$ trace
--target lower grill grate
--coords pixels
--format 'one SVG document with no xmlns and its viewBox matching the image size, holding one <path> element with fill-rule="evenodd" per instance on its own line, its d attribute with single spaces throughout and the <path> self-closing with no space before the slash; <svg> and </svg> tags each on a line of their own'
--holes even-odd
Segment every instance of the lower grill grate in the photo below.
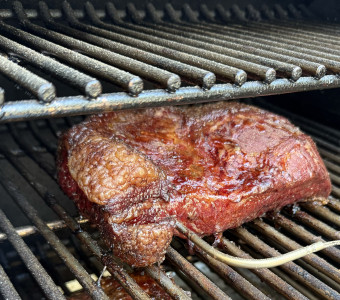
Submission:
<svg viewBox="0 0 340 300">
<path fill-rule="evenodd" d="M 2 266 L 0 273 L 2 281 L 0 291 L 4 296 L 13 295 L 13 299 L 18 299 L 17 292 L 23 299 L 33 299 L 26 296 L 37 293 L 51 299 L 59 299 L 71 293 L 68 282 L 77 279 L 81 286 L 95 299 L 106 299 L 102 289 L 97 285 L 91 275 L 99 276 L 104 265 L 116 280 L 126 289 L 133 299 L 150 299 L 129 275 L 129 268 L 125 267 L 103 247 L 97 237 L 96 231 L 83 220 L 73 219 L 74 209 L 71 202 L 62 194 L 55 180 L 55 171 L 54 160 L 57 138 L 61 131 L 83 119 L 79 117 L 50 120 L 31 121 L 24 123 L 2 125 L 0 128 L 1 136 L 0 176 L 2 201 L 0 213 L 0 226 L 3 232 L 0 236 L 3 246 L 0 250 L 0 259 Z M 151 266 L 143 269 L 149 276 L 155 279 L 173 299 L 191 299 L 186 291 L 190 291 L 193 299 L 339 299 L 340 294 L 340 250 L 335 247 L 329 248 L 276 268 L 247 270 L 228 266 L 217 261 L 191 243 L 175 238 L 167 251 L 166 260 L 161 266 Z M 251 257 L 258 258 L 274 256 L 317 241 L 340 239 L 339 228 L 340 203 L 339 198 L 339 161 L 337 155 L 340 150 L 338 144 L 340 133 L 306 119 L 290 114 L 266 102 L 259 100 L 254 103 L 288 116 L 305 131 L 314 136 L 333 180 L 333 191 L 328 204 L 323 207 L 316 204 L 306 204 L 282 210 L 281 213 L 256 220 L 236 229 L 226 231 L 217 243 L 213 237 L 205 239 L 226 253 L 236 256 L 247 258 Z M 19 211 L 18 206 L 23 211 L 30 225 L 18 228 Z M 29 283 L 23 290 L 19 282 L 28 277 Z M 48 208 L 49 206 L 63 221 L 50 221 L 57 219 Z M 169 274 L 175 275 L 174 281 L 169 278 Z M 16 226 L 15 230 L 8 219 Z M 59 262 L 51 263 L 52 259 Z M 48 241 L 49 247 L 43 241 Z"/>
<path fill-rule="evenodd" d="M 139 11 L 130 2 L 124 11 L 118 10 L 109 2 L 105 11 L 97 11 L 90 3 L 86 4 L 83 11 L 73 10 L 67 2 L 63 3 L 61 10 L 52 10 L 42 1 L 34 11 L 25 11 L 20 2 L 14 1 L 13 10 L 0 10 L 0 50 L 0 76 L 7 85 L 0 88 L 0 122 L 24 120 L 50 116 L 63 116 L 99 112 L 107 110 L 160 105 L 179 104 L 277 94 L 318 89 L 339 87 L 340 53 L 339 24 L 321 21 L 310 21 L 311 12 L 304 6 L 296 7 L 291 4 L 284 8 L 279 5 L 257 8 L 250 5 L 243 9 L 234 4 L 229 11 L 219 5 L 210 9 L 203 3 L 196 12 L 186 3 L 180 11 L 175 10 L 170 4 L 166 4 L 163 10 L 158 10 L 151 4 L 146 5 L 145 11 Z M 18 100 L 32 97 L 24 102 Z"/>
</svg>

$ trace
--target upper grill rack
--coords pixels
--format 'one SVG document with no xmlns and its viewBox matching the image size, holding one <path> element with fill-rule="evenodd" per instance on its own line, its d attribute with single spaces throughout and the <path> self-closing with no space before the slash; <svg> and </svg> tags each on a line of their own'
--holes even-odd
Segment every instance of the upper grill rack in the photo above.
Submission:
<svg viewBox="0 0 340 300">
<path fill-rule="evenodd" d="M 118 280 L 134 299 L 149 299 L 114 257 L 101 248 L 83 225 L 70 216 L 69 212 L 60 204 L 63 200 L 60 191 L 53 196 L 52 191 L 58 190 L 57 184 L 54 180 L 55 172 L 54 159 L 57 137 L 60 131 L 73 124 L 74 118 L 61 120 L 50 120 L 4 125 L 1 129 L 0 185 L 7 194 L 3 195 L 4 203 L 13 199 L 34 225 L 30 230 L 16 230 L 24 236 L 29 232 L 38 232 L 45 238 L 85 289 L 95 299 L 106 299 L 102 291 L 56 235 L 48 228 L 61 228 L 60 222 L 46 223 L 41 219 L 44 203 L 50 206 L 78 238 L 98 260 L 99 269 L 89 270 L 99 275 L 102 265 L 106 265 L 111 274 Z M 288 299 L 340 299 L 339 279 L 340 250 L 334 247 L 326 249 L 316 255 L 309 255 L 300 260 L 276 268 L 247 270 L 229 267 L 218 262 L 203 251 L 195 248 L 195 260 L 185 248 L 183 241 L 175 239 L 167 252 L 166 261 L 176 273 L 180 275 L 200 299 L 231 299 L 223 292 L 229 285 L 246 299 L 280 299 L 281 296 Z M 340 151 L 339 144 L 340 134 L 316 123 L 294 115 L 287 115 L 307 132 L 312 133 L 326 162 L 333 180 L 332 196 L 325 208 L 314 204 L 302 205 L 300 209 L 286 209 L 276 216 L 254 221 L 242 227 L 225 232 L 218 245 L 227 253 L 242 257 L 265 257 L 278 255 L 279 251 L 286 252 L 303 245 L 312 243 L 321 239 L 328 240 L 339 239 L 339 216 L 340 210 L 339 191 L 339 161 L 337 155 Z M 62 299 L 62 296 L 53 281 L 58 282 L 67 295 L 67 289 L 53 271 L 46 275 L 39 263 L 31 258 L 30 250 L 16 234 L 14 229 L 1 211 L 0 226 L 33 275 L 37 273 L 36 280 L 49 299 Z M 158 266 L 152 266 L 144 269 L 175 299 L 188 299 L 188 295 L 178 286 L 172 282 Z M 197 262 L 204 263 L 221 277 L 227 284 L 217 285 L 196 269 L 193 264 L 197 266 Z M 1 271 L 1 277 L 10 282 L 6 275 L 15 276 L 5 258 L 7 254 L 1 253 L 0 260 L 6 273 Z M 0 293 L 16 295 L 10 284 L 0 287 Z M 255 102 L 274 111 L 288 114 L 265 102 Z M 38 213 L 33 206 L 40 208 Z M 87 264 L 86 268 L 91 268 L 91 264 Z M 2 241 L 7 237 L 1 235 Z M 237 299 L 234 293 L 231 298 Z M 231 295 L 230 288 L 227 293 Z"/>
<path fill-rule="evenodd" d="M 61 11 L 49 10 L 46 4 L 40 1 L 38 9 L 25 11 L 20 2 L 14 2 L 13 9 L 0 11 L 0 48 L 4 53 L 0 58 L 1 74 L 26 90 L 36 99 L 16 101 L 10 98 L 6 101 L 4 94 L 10 94 L 15 87 L 10 84 L 0 90 L 0 122 L 24 120 L 43 117 L 74 115 L 117 109 L 211 101 L 295 92 L 308 90 L 339 87 L 340 81 L 337 75 L 340 70 L 340 41 L 338 24 L 321 21 L 310 22 L 302 17 L 310 17 L 311 13 L 305 6 L 288 5 L 285 9 L 279 5 L 257 9 L 250 5 L 243 9 L 234 4 L 229 11 L 219 5 L 210 10 L 203 4 L 197 12 L 186 3 L 181 11 L 177 11 L 169 4 L 165 5 L 164 11 L 157 10 L 149 3 L 144 12 L 138 11 L 131 3 L 126 6 L 126 12 L 117 10 L 112 3 L 108 3 L 105 12 L 95 10 L 91 3 L 86 3 L 83 11 L 73 11 L 68 3 L 64 1 Z M 15 64 L 19 59 L 25 67 Z M 63 97 L 55 97 L 62 92 Z"/>
</svg>

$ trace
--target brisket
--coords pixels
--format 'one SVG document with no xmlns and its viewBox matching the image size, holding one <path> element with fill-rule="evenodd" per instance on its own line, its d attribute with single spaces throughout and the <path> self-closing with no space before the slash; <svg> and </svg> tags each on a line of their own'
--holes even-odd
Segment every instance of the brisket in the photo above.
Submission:
<svg viewBox="0 0 340 300">
<path fill-rule="evenodd" d="M 81 214 L 97 225 L 103 238 L 117 256 L 131 265 L 142 266 L 161 261 L 175 231 L 175 219 L 201 236 L 217 233 L 240 225 L 273 210 L 298 201 L 328 196 L 331 188 L 329 177 L 313 141 L 285 118 L 254 107 L 232 102 L 222 102 L 202 105 L 154 108 L 106 113 L 89 117 L 86 121 L 70 129 L 61 139 L 58 158 L 58 176 L 61 187 L 70 198 L 74 200 Z"/>
</svg>

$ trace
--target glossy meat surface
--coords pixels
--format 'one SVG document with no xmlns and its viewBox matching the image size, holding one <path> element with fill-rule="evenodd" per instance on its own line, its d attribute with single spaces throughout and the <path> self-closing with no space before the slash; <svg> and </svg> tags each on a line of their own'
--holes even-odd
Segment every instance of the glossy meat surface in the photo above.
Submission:
<svg viewBox="0 0 340 300">
<path fill-rule="evenodd" d="M 59 180 L 63 189 L 77 204 L 81 212 L 98 225 L 109 245 L 114 244 L 114 253 L 132 265 L 144 265 L 160 260 L 172 236 L 174 225 L 172 220 L 177 219 L 201 236 L 224 231 L 262 215 L 266 212 L 303 199 L 328 196 L 330 192 L 330 182 L 327 172 L 312 140 L 284 118 L 257 108 L 236 103 L 224 102 L 194 106 L 152 108 L 141 110 L 114 112 L 93 116 L 64 135 L 59 152 Z"/>
<path fill-rule="evenodd" d="M 143 290 L 145 292 L 149 295 L 151 299 L 158 300 L 171 300 L 171 297 L 159 286 L 157 282 L 147 275 L 142 272 L 135 272 L 130 275 Z M 132 300 L 131 296 L 130 296 L 118 282 L 111 277 L 105 277 L 99 282 L 104 291 L 111 300 Z M 78 292 L 68 298 L 68 300 L 91 300 L 91 297 L 85 292 Z"/>
</svg>

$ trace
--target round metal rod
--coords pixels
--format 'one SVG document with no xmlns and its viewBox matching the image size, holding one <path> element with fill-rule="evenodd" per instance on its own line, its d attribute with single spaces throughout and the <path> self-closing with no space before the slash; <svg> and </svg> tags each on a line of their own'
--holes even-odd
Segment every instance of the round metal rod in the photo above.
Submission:
<svg viewBox="0 0 340 300">
<path fill-rule="evenodd" d="M 48 298 L 57 300 L 62 299 L 66 299 L 63 295 L 50 276 L 42 266 L 38 260 L 23 240 L 17 233 L 15 229 L 6 216 L 0 208 L 0 225 L 1 229 L 5 232 L 9 240 L 18 253 L 21 258 L 33 276 Z"/>
<path fill-rule="evenodd" d="M 52 101 L 56 96 L 56 91 L 54 85 L 46 80 L 38 76 L 24 68 L 2 56 L 0 56 L 0 73 L 1 73 L 23 87 L 35 96 L 41 101 L 48 102 Z"/>
<path fill-rule="evenodd" d="M 327 205 L 333 209 L 339 212 L 340 214 L 340 202 L 339 200 L 332 197 L 329 197 L 329 201 Z"/>
<path fill-rule="evenodd" d="M 4 89 L 0 87 L 0 108 L 1 110 L 1 106 L 4 102 L 5 98 L 5 94 Z"/>
<path fill-rule="evenodd" d="M 336 230 L 330 226 L 319 220 L 313 217 L 307 213 L 299 210 L 300 211 L 293 212 L 289 212 L 288 210 L 289 215 L 294 219 L 304 224 L 322 234 L 328 238 L 333 239 L 340 239 L 340 232 Z"/>
<path fill-rule="evenodd" d="M 170 262 L 172 264 L 179 268 L 181 271 L 189 277 L 200 287 L 213 299 L 222 299 L 226 300 L 231 299 L 218 287 L 199 271 L 189 262 L 183 257 L 174 249 L 170 246 L 169 246 L 166 253 L 166 257 Z"/>
<path fill-rule="evenodd" d="M 323 147 L 318 147 L 318 150 L 322 157 L 335 162 L 338 164 L 340 164 L 340 157 L 337 155 L 329 151 L 322 148 Z M 339 210 L 340 212 L 340 207 Z"/>
<path fill-rule="evenodd" d="M 205 89 L 209 89 L 214 85 L 216 78 L 212 72 L 177 61 L 177 58 L 171 59 L 167 58 L 161 53 L 159 55 L 146 51 L 140 49 L 131 42 L 131 46 L 123 44 L 125 37 L 120 38 L 121 43 L 116 41 L 116 42 L 102 38 L 96 34 L 88 34 L 84 35 L 83 33 L 86 28 L 82 28 L 83 31 L 78 30 L 62 25 L 54 23 L 46 23 L 55 30 L 74 37 L 78 39 L 80 38 L 87 42 L 118 53 L 134 58 L 146 63 L 175 73 L 180 75 L 185 79 L 191 82 L 198 83 Z M 81 24 L 84 26 L 81 22 L 77 25 Z"/>
<path fill-rule="evenodd" d="M 310 203 L 301 203 L 301 206 L 314 214 L 338 226 L 340 226 L 340 220 L 339 215 L 338 215 L 331 211 L 327 208 L 321 205 L 313 205 Z"/>
<path fill-rule="evenodd" d="M 317 241 L 323 241 L 323 239 L 319 236 L 317 236 L 311 233 L 305 229 L 301 226 L 292 221 L 280 214 L 276 214 L 274 219 L 272 220 L 275 225 L 278 225 L 286 230 L 291 234 L 302 240 L 307 243 L 313 243 Z M 321 250 L 321 252 L 334 260 L 338 262 L 340 262 L 340 250 L 334 247 L 330 248 L 329 248 Z"/>
<path fill-rule="evenodd" d="M 261 57 L 264 62 L 267 57 L 281 62 L 281 64 L 286 63 L 292 64 L 301 67 L 304 71 L 313 75 L 319 78 L 325 75 L 326 69 L 322 64 L 316 63 L 308 60 L 308 57 L 301 57 L 301 53 L 304 49 L 300 49 L 296 52 L 285 52 L 286 48 L 282 43 L 277 45 L 281 47 L 269 47 L 270 41 L 264 40 L 260 43 L 252 42 L 252 37 L 248 35 L 243 37 L 239 34 L 233 36 L 232 32 L 225 30 L 225 32 L 216 33 L 216 30 L 212 29 L 212 25 L 204 23 L 194 24 L 182 22 L 178 25 L 171 23 L 171 24 L 163 22 L 155 24 L 150 22 L 145 23 L 141 26 L 125 22 L 123 25 L 126 27 L 151 34 L 153 33 L 165 38 L 177 40 L 182 40 L 184 35 L 189 38 L 190 43 L 199 43 L 196 41 L 203 41 L 211 45 L 211 48 L 215 47 L 215 50 L 219 49 L 219 52 L 226 48 L 242 51 L 243 52 L 255 54 Z M 276 71 L 283 71 L 280 68 Z M 149 10 L 151 14 L 153 12 Z M 245 35 L 248 33 L 245 31 Z"/>
<path fill-rule="evenodd" d="M 340 296 L 338 293 L 324 283 L 312 275 L 296 264 L 292 262 L 289 262 L 279 267 L 282 269 L 292 277 L 303 284 L 315 293 L 319 294 L 318 295 L 327 299 L 336 299 Z M 281 255 L 278 251 L 272 248 L 262 241 L 257 237 L 245 229 L 241 227 L 233 230 L 232 232 L 236 233 L 238 237 L 247 243 L 247 244 L 255 249 L 257 253 L 260 253 L 265 256 L 270 256 Z"/>
<path fill-rule="evenodd" d="M 315 143 L 316 143 L 318 147 L 326 148 L 328 150 L 332 151 L 336 153 L 339 153 L 340 149 L 340 147 L 326 141 L 321 138 L 319 138 L 315 136 L 313 136 L 313 139 Z"/>
<path fill-rule="evenodd" d="M 26 136 L 22 136 L 15 125 L 13 124 L 9 124 L 8 127 L 10 132 L 12 136 L 19 146 L 20 148 L 25 149 L 27 154 L 34 160 L 40 162 L 42 156 L 40 151 L 36 151 L 36 147 L 31 143 L 30 139 Z M 43 168 L 52 178 L 55 178 L 56 176 L 54 160 L 54 156 L 49 156 L 51 160 L 47 161 L 46 159 L 42 159 L 42 163 L 39 163 L 39 166 Z"/>
<path fill-rule="evenodd" d="M 247 259 L 235 257 L 221 252 L 206 242 L 202 239 L 196 234 L 187 228 L 178 221 L 176 224 L 177 229 L 196 245 L 198 247 L 207 253 L 215 259 L 228 265 L 237 267 L 253 269 L 254 268 L 269 268 L 279 266 L 283 264 L 287 263 L 307 255 L 321 250 L 333 246 L 340 245 L 340 240 L 336 241 L 326 242 L 317 242 L 309 246 L 304 247 L 297 250 L 293 251 L 277 256 L 269 258 L 261 259 Z"/>
<path fill-rule="evenodd" d="M 329 169 L 331 171 L 335 172 L 337 176 L 340 176 L 340 166 L 334 163 L 327 160 L 324 160 L 324 163 L 328 170 Z"/>
<path fill-rule="evenodd" d="M 24 226 L 16 227 L 15 229 L 17 234 L 21 237 L 26 237 L 32 235 L 33 235 L 39 232 L 36 227 L 31 225 L 26 225 L 28 226 Z M 57 221 L 52 221 L 45 224 L 52 230 L 55 231 L 66 228 L 66 225 L 64 221 L 60 220 L 55 220 Z M 7 235 L 4 233 L 0 233 L 0 241 L 3 241 L 7 239 Z M 88 222 L 88 220 L 86 219 L 80 219 L 82 220 L 77 220 L 78 224 L 83 224 Z"/>
<path fill-rule="evenodd" d="M 68 250 L 55 234 L 54 232 L 49 229 L 45 223 L 38 215 L 38 213 L 34 207 L 28 202 L 26 198 L 18 189 L 11 180 L 2 172 L 0 172 L 0 176 L 2 184 L 9 194 L 16 202 L 25 214 L 33 223 L 38 229 L 40 233 L 48 242 L 53 248 L 75 276 L 77 279 L 94 299 L 101 300 L 108 300 L 108 298 L 100 287 L 98 287 L 94 281 L 79 262 Z"/>
<path fill-rule="evenodd" d="M 279 232 L 275 229 L 269 225 L 259 220 L 255 220 L 253 223 L 254 227 L 263 234 L 264 234 L 271 239 L 279 243 L 283 247 L 290 251 L 296 250 L 301 248 L 302 246 L 298 243 Z M 327 262 L 323 259 L 314 254 L 310 254 L 301 258 L 307 263 L 326 275 L 330 278 L 339 284 L 340 284 L 340 271 L 336 268 Z M 321 240 L 320 240 L 316 242 L 326 242 Z"/>
<path fill-rule="evenodd" d="M 0 264 L 0 291 L 4 299 L 17 300 L 21 300 L 21 298 L 14 287 L 4 270 L 2 266 Z"/>
<path fill-rule="evenodd" d="M 67 62 L 70 64 L 83 69 L 88 72 L 92 73 L 99 77 L 103 78 L 122 87 L 132 95 L 138 95 L 143 89 L 143 82 L 139 77 L 126 72 L 112 66 L 110 66 L 99 61 L 78 53 L 69 49 L 43 39 L 13 27 L 9 31 L 7 25 L 6 27 L 2 26 L 1 28 L 8 34 L 17 38 L 35 48 L 46 51 Z M 24 11 L 21 3 L 16 0 L 13 4 L 13 8 L 19 21 L 24 24 L 28 19 Z"/>
<path fill-rule="evenodd" d="M 251 82 L 247 82 L 240 87 L 229 84 L 218 84 L 214 86 L 209 90 L 205 91 L 197 87 L 185 87 L 178 89 L 174 95 L 162 90 L 155 90 L 145 91 L 136 98 L 131 97 L 125 93 L 103 94 L 96 99 L 99 101 L 89 101 L 85 98 L 80 96 L 74 97 L 57 98 L 49 106 L 41 105 L 38 101 L 29 100 L 6 102 L 0 109 L 0 123 L 48 117 L 64 116 L 90 114 L 114 110 L 137 108 L 142 108 L 154 106 L 174 105 L 207 102 L 254 97 L 254 95 L 259 96 L 270 95 L 301 91 L 339 87 L 340 85 L 340 79 L 336 76 L 328 75 L 318 80 L 308 77 L 303 77 L 294 83 L 286 79 L 277 79 L 269 85 L 257 81 Z"/>
<path fill-rule="evenodd" d="M 339 72 L 339 63 L 338 63 L 340 52 L 333 50 L 334 46 L 325 47 L 324 43 L 318 46 L 310 43 L 311 39 L 307 37 L 305 41 L 295 41 L 293 36 L 290 35 L 283 39 L 284 32 L 274 37 L 266 28 L 261 33 L 254 32 L 253 27 L 242 25 L 222 25 L 214 23 L 204 23 L 200 22 L 195 24 L 184 22 L 181 20 L 177 20 L 177 24 L 161 22 L 166 27 L 161 30 L 170 32 L 176 29 L 181 31 L 182 35 L 195 36 L 195 38 L 209 41 L 209 38 L 218 44 L 223 43 L 234 42 L 239 47 L 250 46 L 254 47 L 256 51 L 262 51 L 262 49 L 278 54 L 283 54 L 288 58 L 295 59 L 297 64 L 303 63 L 304 69 L 309 72 L 314 72 L 315 68 L 319 65 L 319 70 L 322 71 L 323 64 L 332 71 Z M 154 27 L 157 25 L 147 23 L 148 27 Z M 224 41 L 226 36 L 228 36 L 228 40 Z M 324 76 L 320 72 L 319 75 Z M 324 65 L 323 72 L 324 74 Z"/>
<path fill-rule="evenodd" d="M 236 51 L 229 48 L 216 46 L 211 43 L 203 43 L 197 40 L 186 38 L 182 32 L 178 35 L 171 36 L 159 30 L 152 30 L 150 27 L 145 30 L 145 27 L 129 23 L 118 23 L 120 27 L 105 23 L 97 19 L 96 21 L 92 13 L 91 21 L 97 26 L 111 30 L 114 28 L 115 31 L 143 40 L 147 40 L 156 44 L 168 46 L 174 49 L 180 50 L 182 49 L 189 53 L 194 54 L 223 63 L 233 65 L 234 67 L 238 67 L 261 78 L 267 83 L 269 83 L 275 79 L 276 73 L 274 69 L 289 73 L 292 77 L 293 80 L 297 80 L 301 75 L 301 69 L 298 67 L 282 63 L 277 61 L 265 59 L 263 57 L 251 54 L 248 52 Z M 112 9 L 111 3 L 108 3 L 107 8 L 109 16 L 114 16 L 117 14 Z"/>
<path fill-rule="evenodd" d="M 253 28 L 256 32 L 258 30 L 264 32 L 265 30 L 277 33 L 283 36 L 287 36 L 287 28 L 290 32 L 295 34 L 291 37 L 294 39 L 308 39 L 321 45 L 323 42 L 331 45 L 335 44 L 339 45 L 340 40 L 336 33 L 329 31 L 326 33 L 317 32 L 315 29 L 311 30 L 312 29 L 300 28 L 302 29 L 297 28 L 296 24 L 291 24 L 285 21 L 283 25 L 271 22 L 271 23 L 248 22 L 249 26 Z M 235 26 L 240 26 L 239 24 Z"/>
<path fill-rule="evenodd" d="M 88 97 L 94 98 L 100 95 L 102 91 L 101 85 L 99 81 L 87 75 L 65 65 L 47 56 L 41 54 L 31 49 L 9 39 L 2 36 L 0 36 L 0 48 L 8 52 L 13 53 L 23 59 L 30 64 L 37 67 L 47 73 L 75 87 Z M 0 28 L 7 25 L 0 22 Z"/>
<path fill-rule="evenodd" d="M 145 268 L 146 273 L 159 283 L 167 292 L 168 294 L 172 296 L 173 299 L 188 300 L 193 299 L 171 280 L 161 268 L 154 265 Z"/>
<path fill-rule="evenodd" d="M 47 29 L 29 22 L 25 22 L 25 28 L 32 32 L 66 47 L 77 50 L 94 58 L 136 74 L 154 82 L 156 82 L 162 87 L 172 92 L 176 91 L 180 87 L 181 83 L 179 76 L 174 74 L 139 61 L 113 52 L 105 49 L 56 32 Z M 40 15 L 45 23 L 51 28 L 56 28 L 60 27 L 60 32 L 64 29 L 69 30 L 75 36 L 80 34 L 77 31 L 73 29 L 55 22 L 49 12 L 47 5 L 43 2 L 39 2 Z"/>
<path fill-rule="evenodd" d="M 306 300 L 308 299 L 299 292 L 291 287 L 287 282 L 276 275 L 270 270 L 266 269 L 251 269 L 251 271 L 259 277 L 263 281 L 272 286 L 275 290 L 289 299 L 297 299 Z M 233 255 L 247 259 L 251 259 L 252 257 L 242 250 L 237 246 L 225 238 L 223 236 L 219 245 L 225 250 L 229 251 Z"/>
<path fill-rule="evenodd" d="M 181 51 L 175 50 L 171 48 L 158 45 L 126 36 L 112 31 L 102 29 L 82 23 L 75 17 L 72 9 L 67 2 L 63 2 L 63 8 L 68 21 L 72 26 L 92 34 L 97 35 L 122 43 L 157 54 L 173 59 L 201 68 L 206 69 L 224 78 L 230 79 L 237 84 L 241 85 L 245 82 L 247 78 L 246 74 L 243 70 L 196 55 L 185 53 L 182 48 Z M 110 44 L 107 40 L 106 44 Z"/>
<path fill-rule="evenodd" d="M 195 247 L 195 251 L 198 256 L 210 267 L 221 276 L 222 279 L 232 286 L 239 292 L 247 299 L 260 300 L 268 300 L 271 299 L 261 292 L 258 288 L 253 285 L 247 280 L 232 268 L 226 264 L 222 264 L 217 260 L 208 255 L 205 251 Z"/>
<path fill-rule="evenodd" d="M 157 28 L 174 34 L 179 31 L 183 35 L 208 42 L 223 46 L 223 45 L 237 49 L 247 49 L 257 54 L 275 58 L 276 54 L 277 59 L 295 64 L 300 67 L 306 72 L 313 75 L 318 78 L 324 76 L 326 69 L 325 67 L 338 73 L 340 66 L 338 60 L 340 56 L 327 53 L 327 48 L 323 47 L 322 50 L 318 49 L 309 49 L 307 42 L 296 45 L 287 44 L 289 41 L 271 41 L 272 37 L 266 34 L 260 36 L 252 34 L 247 29 L 239 28 L 222 27 L 221 25 L 209 24 L 193 24 L 180 21 L 179 24 L 168 23 L 154 24 L 147 23 L 147 27 Z M 226 40 L 226 35 L 229 38 Z"/>
<path fill-rule="evenodd" d="M 267 59 L 245 52 L 235 51 L 231 49 L 220 47 L 194 40 L 179 36 L 173 37 L 166 36 L 162 37 L 155 36 L 155 34 L 146 34 L 136 30 L 132 30 L 114 25 L 109 24 L 102 22 L 95 16 L 93 6 L 87 3 L 86 8 L 92 22 L 94 22 L 101 27 L 104 27 L 109 30 L 113 30 L 116 32 L 136 38 L 140 41 L 147 41 L 151 43 L 192 54 L 201 57 L 241 69 L 258 76 L 266 82 L 269 83 L 275 79 L 275 73 L 274 68 L 293 73 L 296 75 L 301 74 L 301 69 L 295 66 L 289 65 L 289 66 L 274 60 Z M 300 78 L 297 75 L 295 79 Z"/>
</svg>

